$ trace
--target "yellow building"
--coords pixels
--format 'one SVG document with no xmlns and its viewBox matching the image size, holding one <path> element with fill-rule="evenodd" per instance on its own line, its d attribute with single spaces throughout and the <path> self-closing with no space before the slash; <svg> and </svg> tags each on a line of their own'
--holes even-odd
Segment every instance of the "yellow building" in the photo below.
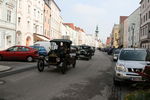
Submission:
<svg viewBox="0 0 150 100">
<path fill-rule="evenodd" d="M 119 24 L 114 24 L 112 31 L 112 43 L 113 47 L 118 48 L 119 46 Z"/>
</svg>

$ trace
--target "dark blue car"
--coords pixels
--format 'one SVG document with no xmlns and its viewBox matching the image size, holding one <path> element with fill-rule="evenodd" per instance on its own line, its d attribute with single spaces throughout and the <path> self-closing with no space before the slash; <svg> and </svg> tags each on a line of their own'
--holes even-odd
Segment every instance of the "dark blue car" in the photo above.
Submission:
<svg viewBox="0 0 150 100">
<path fill-rule="evenodd" d="M 48 53 L 47 53 L 46 49 L 42 46 L 29 46 L 37 50 L 39 54 L 39 56 L 47 56 Z"/>
</svg>

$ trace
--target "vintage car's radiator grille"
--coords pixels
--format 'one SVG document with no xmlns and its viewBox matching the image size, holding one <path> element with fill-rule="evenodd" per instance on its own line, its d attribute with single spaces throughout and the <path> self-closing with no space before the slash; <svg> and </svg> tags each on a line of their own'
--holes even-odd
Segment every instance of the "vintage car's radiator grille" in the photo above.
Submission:
<svg viewBox="0 0 150 100">
<path fill-rule="evenodd" d="M 139 68 L 128 68 L 128 72 L 142 72 L 143 69 Z"/>
</svg>

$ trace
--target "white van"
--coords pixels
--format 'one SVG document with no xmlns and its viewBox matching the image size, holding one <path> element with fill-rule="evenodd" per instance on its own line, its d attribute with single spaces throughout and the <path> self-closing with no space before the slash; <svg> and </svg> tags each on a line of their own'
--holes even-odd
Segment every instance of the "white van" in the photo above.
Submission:
<svg viewBox="0 0 150 100">
<path fill-rule="evenodd" d="M 46 47 L 45 48 L 48 53 L 50 50 L 50 41 L 37 41 L 39 42 L 35 42 L 34 45 Z"/>
</svg>

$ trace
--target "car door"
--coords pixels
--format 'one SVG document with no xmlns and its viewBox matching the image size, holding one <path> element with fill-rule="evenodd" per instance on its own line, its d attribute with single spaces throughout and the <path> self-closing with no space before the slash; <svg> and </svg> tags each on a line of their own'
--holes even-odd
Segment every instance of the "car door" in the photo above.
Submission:
<svg viewBox="0 0 150 100">
<path fill-rule="evenodd" d="M 6 60 L 15 60 L 16 58 L 15 52 L 16 52 L 18 47 L 14 46 L 14 47 L 9 48 L 6 50 L 4 52 L 3 58 Z"/>
<path fill-rule="evenodd" d="M 26 59 L 29 54 L 29 49 L 26 47 L 20 47 L 18 50 L 17 55 L 18 59 L 22 60 L 26 60 Z"/>
</svg>

